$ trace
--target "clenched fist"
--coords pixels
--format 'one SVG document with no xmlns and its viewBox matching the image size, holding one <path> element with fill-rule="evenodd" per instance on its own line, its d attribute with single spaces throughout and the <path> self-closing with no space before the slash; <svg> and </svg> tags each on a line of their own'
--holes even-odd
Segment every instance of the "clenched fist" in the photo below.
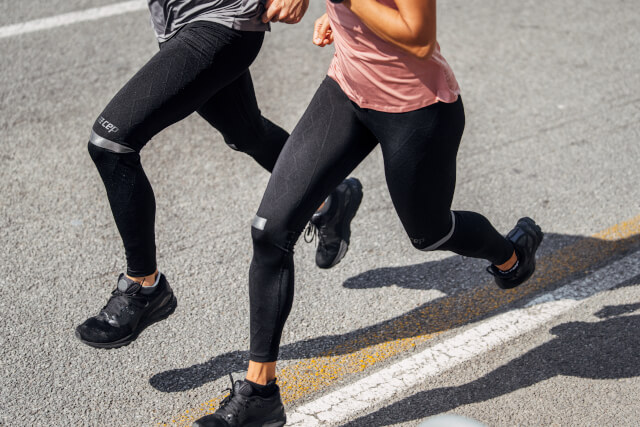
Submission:
<svg viewBox="0 0 640 427">
<path fill-rule="evenodd" d="M 267 0 L 265 7 L 266 9 L 262 16 L 262 22 L 282 22 L 290 24 L 298 23 L 304 15 L 309 5 L 309 0 Z"/>
<path fill-rule="evenodd" d="M 314 30 L 313 43 L 321 47 L 331 44 L 334 40 L 333 33 L 331 28 L 329 19 L 326 13 L 319 18 L 315 21 Z"/>
</svg>

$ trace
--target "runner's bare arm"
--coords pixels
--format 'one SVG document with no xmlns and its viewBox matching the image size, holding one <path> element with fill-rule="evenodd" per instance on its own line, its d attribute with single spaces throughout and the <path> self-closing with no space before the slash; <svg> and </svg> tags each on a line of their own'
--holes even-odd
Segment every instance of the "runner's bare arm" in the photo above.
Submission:
<svg viewBox="0 0 640 427">
<path fill-rule="evenodd" d="M 262 16 L 262 22 L 282 22 L 290 24 L 298 23 L 304 15 L 309 5 L 309 0 L 267 0 L 265 7 L 266 9 Z"/>
<path fill-rule="evenodd" d="M 377 35 L 383 39 L 407 51 L 417 57 L 425 59 L 429 58 L 435 48 L 436 40 L 436 0 L 395 0 L 397 10 L 382 4 L 375 0 L 345 0 L 342 4 L 350 9 L 354 13 Z"/>
</svg>

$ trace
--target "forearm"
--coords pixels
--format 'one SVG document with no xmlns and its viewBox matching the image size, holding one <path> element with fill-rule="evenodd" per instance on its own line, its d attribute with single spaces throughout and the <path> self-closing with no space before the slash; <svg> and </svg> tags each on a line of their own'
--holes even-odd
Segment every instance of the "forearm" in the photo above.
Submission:
<svg viewBox="0 0 640 427">
<path fill-rule="evenodd" d="M 375 0 L 346 0 L 342 3 L 359 17 L 368 28 L 381 38 L 407 51 L 415 56 L 426 59 L 431 55 L 436 43 L 436 19 L 435 0 L 396 0 L 397 10 L 384 5 Z"/>
</svg>

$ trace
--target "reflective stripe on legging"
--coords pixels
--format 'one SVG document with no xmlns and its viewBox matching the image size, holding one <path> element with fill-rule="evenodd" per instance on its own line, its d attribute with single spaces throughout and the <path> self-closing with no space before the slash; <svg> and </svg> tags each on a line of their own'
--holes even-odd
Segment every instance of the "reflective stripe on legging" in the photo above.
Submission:
<svg viewBox="0 0 640 427">
<path fill-rule="evenodd" d="M 120 154 L 129 153 L 134 153 L 134 150 L 122 144 L 111 141 L 98 135 L 92 130 L 91 133 L 90 140 L 89 140 L 92 144 L 109 151 Z"/>
</svg>

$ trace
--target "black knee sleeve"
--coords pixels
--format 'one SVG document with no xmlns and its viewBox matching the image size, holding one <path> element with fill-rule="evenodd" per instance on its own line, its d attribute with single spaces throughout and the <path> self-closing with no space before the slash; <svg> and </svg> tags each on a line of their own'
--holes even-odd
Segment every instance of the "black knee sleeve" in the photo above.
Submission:
<svg viewBox="0 0 640 427">
<path fill-rule="evenodd" d="M 453 210 L 450 215 L 451 219 L 448 224 L 445 221 L 443 226 L 436 227 L 431 224 L 432 226 L 431 230 L 422 237 L 415 238 L 411 237 L 410 240 L 415 248 L 422 251 L 431 251 L 440 249 L 452 236 L 456 227 L 456 217 Z"/>
<path fill-rule="evenodd" d="M 97 145 L 90 141 L 88 145 L 88 151 L 104 183 L 112 209 L 116 209 L 121 205 L 129 203 L 133 194 L 135 183 L 142 169 L 139 154 L 133 151 L 124 153 L 118 153 Z"/>
<path fill-rule="evenodd" d="M 292 253 L 299 233 L 288 232 L 283 226 L 270 222 L 266 219 L 256 215 L 252 224 L 251 231 L 252 239 L 255 247 L 257 246 L 259 250 L 266 249 L 267 251 L 276 250 L 286 253 Z"/>
<path fill-rule="evenodd" d="M 129 127 L 113 123 L 103 116 L 119 115 L 114 113 L 113 109 L 109 105 L 95 121 L 91 131 L 90 142 L 95 145 L 115 153 L 122 154 L 136 152 L 141 150 L 132 148 L 130 143 L 137 140 L 136 136 L 133 131 Z M 137 143 L 136 147 L 142 147 L 145 143 Z M 128 143 L 124 143 L 121 141 L 128 141 Z"/>
</svg>

